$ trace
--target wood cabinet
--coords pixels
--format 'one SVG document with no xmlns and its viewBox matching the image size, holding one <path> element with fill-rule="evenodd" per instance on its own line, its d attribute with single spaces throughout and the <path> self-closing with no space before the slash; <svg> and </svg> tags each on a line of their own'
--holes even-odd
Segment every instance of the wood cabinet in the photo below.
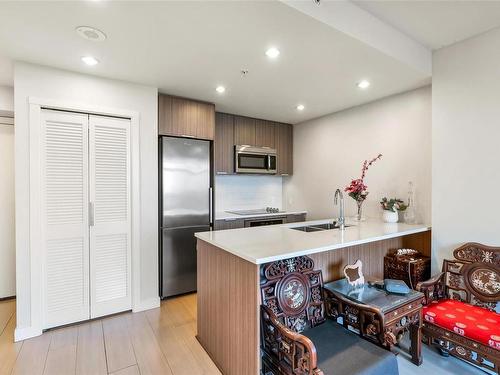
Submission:
<svg viewBox="0 0 500 375">
<path fill-rule="evenodd" d="M 245 145 L 256 146 L 256 120 L 252 118 L 240 116 L 235 116 L 234 123 L 234 145 Z"/>
<path fill-rule="evenodd" d="M 247 145 L 261 147 L 269 147 L 277 150 L 278 160 L 278 170 L 277 174 L 285 176 L 293 174 L 293 129 L 292 125 L 228 114 L 221 113 L 217 113 L 216 116 L 214 149 L 215 149 L 215 172 L 218 174 L 230 174 L 234 173 L 234 145 Z"/>
<path fill-rule="evenodd" d="M 160 94 L 158 97 L 158 134 L 161 135 L 173 135 L 171 134 L 177 135 L 172 123 L 172 97 L 167 95 Z"/>
<path fill-rule="evenodd" d="M 159 116 L 158 121 L 159 135 L 167 135 L 189 137 L 201 139 L 213 140 L 215 131 L 215 106 L 213 104 L 177 97 L 160 94 L 158 104 L 158 112 Z"/>
<path fill-rule="evenodd" d="M 216 230 L 235 229 L 240 228 L 244 228 L 244 219 L 227 219 L 225 220 L 216 220 L 214 225 L 214 229 Z"/>
<path fill-rule="evenodd" d="M 230 174 L 234 173 L 234 116 L 230 114 L 220 113 L 216 113 L 215 128 L 214 153 L 214 165 L 216 174 Z"/>
<path fill-rule="evenodd" d="M 275 147 L 277 151 L 278 159 L 278 163 L 277 174 L 284 176 L 291 175 L 293 172 L 293 126 L 289 124 L 284 124 L 280 123 L 275 125 Z"/>
<path fill-rule="evenodd" d="M 261 147 L 266 147 L 275 148 L 275 123 L 270 121 L 240 116 L 235 116 L 234 127 L 235 127 L 234 140 L 236 145 L 247 145 Z"/>
<path fill-rule="evenodd" d="M 221 230 L 230 229 L 245 228 L 245 221 L 250 220 L 263 220 L 268 219 L 272 220 L 276 216 L 260 216 L 258 217 L 230 219 L 224 219 L 216 220 L 214 224 L 214 230 Z M 283 222 L 286 223 L 302 222 L 306 220 L 306 213 L 302 213 L 298 214 L 291 214 L 285 215 Z M 284 218 L 281 215 L 280 218 Z"/>
<path fill-rule="evenodd" d="M 275 148 L 275 123 L 270 121 L 262 120 L 256 120 L 256 136 L 255 145 L 261 147 L 266 147 Z"/>
</svg>

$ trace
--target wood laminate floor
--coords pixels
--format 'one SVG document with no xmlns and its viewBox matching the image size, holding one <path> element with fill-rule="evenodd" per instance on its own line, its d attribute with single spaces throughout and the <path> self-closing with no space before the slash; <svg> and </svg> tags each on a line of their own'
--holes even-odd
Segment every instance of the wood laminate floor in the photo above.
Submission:
<svg viewBox="0 0 500 375">
<path fill-rule="evenodd" d="M 49 331 L 38 337 L 17 343 L 12 342 L 15 325 L 15 300 L 0 302 L 0 375 L 20 374 L 33 375 L 108 375 L 134 375 L 159 374 L 171 375 L 221 374 L 195 338 L 196 328 L 196 294 L 191 294 L 163 301 L 160 308 L 134 314 L 126 313 Z"/>
<path fill-rule="evenodd" d="M 134 314 L 126 313 L 106 318 L 49 331 L 38 337 L 17 343 L 13 342 L 15 323 L 15 300 L 0 302 L 0 375 L 22 374 L 31 375 L 144 375 L 148 374 L 163 375 L 188 375 L 221 374 L 195 338 L 196 330 L 196 294 L 191 294 L 163 301 L 160 308 Z M 414 366 L 405 355 L 399 354 L 398 359 L 400 375 L 435 374 L 443 375 L 474 374 L 486 373 L 455 358 L 443 358 L 434 350 L 423 345 L 424 363 L 418 367 Z"/>
</svg>

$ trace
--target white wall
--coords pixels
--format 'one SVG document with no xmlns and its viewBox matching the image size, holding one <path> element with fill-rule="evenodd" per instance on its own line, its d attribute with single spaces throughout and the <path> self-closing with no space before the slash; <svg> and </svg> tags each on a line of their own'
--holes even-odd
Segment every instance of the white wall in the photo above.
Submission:
<svg viewBox="0 0 500 375">
<path fill-rule="evenodd" d="M 216 213 L 228 210 L 247 209 L 255 209 L 269 207 L 282 208 L 282 194 L 283 188 L 282 181 L 282 177 L 276 176 L 229 175 L 215 177 L 215 209 Z"/>
<path fill-rule="evenodd" d="M 16 179 L 16 219 L 17 303 L 17 328 L 29 330 L 31 322 L 30 295 L 29 283 L 30 279 L 29 252 L 29 146 L 28 97 L 56 100 L 93 106 L 106 107 L 134 111 L 140 113 L 140 194 L 141 198 L 140 273 L 140 299 L 139 304 L 145 307 L 152 307 L 159 304 L 158 292 L 157 205 L 157 88 L 100 78 L 18 62 L 15 66 L 15 109 L 16 125 L 15 129 Z"/>
<path fill-rule="evenodd" d="M 1 178 L 0 189 L 0 298 L 10 297 L 15 295 L 15 208 L 14 202 L 15 198 L 14 191 L 14 126 L 0 124 L 0 174 Z M 13 112 L 14 108 L 13 89 L 10 87 L 0 86 L 0 112 L 4 111 Z"/>
<path fill-rule="evenodd" d="M 0 86 L 0 111 L 4 111 L 13 112 L 14 110 L 14 92 L 12 87 L 4 86 Z"/>
<path fill-rule="evenodd" d="M 407 199 L 408 181 L 413 181 L 416 189 L 416 200 L 419 220 L 430 224 L 431 162 L 431 87 L 426 87 L 387 98 L 381 100 L 299 124 L 294 126 L 294 175 L 285 180 L 285 209 L 307 209 L 309 219 L 317 219 L 338 216 L 338 208 L 333 206 L 333 195 L 335 190 L 347 186 L 353 178 L 360 178 L 362 162 L 382 152 L 383 158 L 370 168 L 365 179 L 370 194 L 364 204 L 364 215 L 370 217 L 380 217 L 381 211 L 378 201 L 384 196 Z M 344 193 L 346 200 L 346 215 L 353 216 L 356 211 L 355 201 Z"/>
<path fill-rule="evenodd" d="M 433 184 L 432 189 L 433 258 L 435 266 L 439 266 L 444 258 L 452 258 L 452 250 L 465 242 L 473 241 L 500 247 L 500 201 L 498 194 L 500 183 L 500 90 L 500 51 L 497 47 L 500 43 L 500 28 L 490 32 L 437 51 L 433 55 L 432 120 L 433 124 L 432 139 L 433 166 L 432 171 Z"/>
</svg>

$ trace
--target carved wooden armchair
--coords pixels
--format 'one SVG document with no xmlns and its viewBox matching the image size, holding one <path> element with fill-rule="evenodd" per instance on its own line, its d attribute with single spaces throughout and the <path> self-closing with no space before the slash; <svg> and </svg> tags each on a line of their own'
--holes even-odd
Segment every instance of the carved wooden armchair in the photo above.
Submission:
<svg viewBox="0 0 500 375">
<path fill-rule="evenodd" d="M 270 374 L 303 375 L 354 374 L 363 373 L 391 375 L 399 374 L 395 355 L 371 343 L 344 328 L 333 320 L 326 318 L 325 306 L 323 294 L 323 283 L 321 271 L 315 270 L 313 260 L 305 256 L 276 261 L 261 267 L 261 328 L 262 372 L 266 375 Z"/>
<path fill-rule="evenodd" d="M 500 298 L 500 247 L 491 247 L 475 243 L 468 243 L 453 251 L 455 260 L 444 260 L 442 271 L 429 280 L 418 284 L 417 289 L 425 294 L 424 321 L 422 331 L 424 338 L 428 345 L 438 345 L 444 355 L 450 354 L 500 374 L 500 316 L 497 312 Z"/>
</svg>

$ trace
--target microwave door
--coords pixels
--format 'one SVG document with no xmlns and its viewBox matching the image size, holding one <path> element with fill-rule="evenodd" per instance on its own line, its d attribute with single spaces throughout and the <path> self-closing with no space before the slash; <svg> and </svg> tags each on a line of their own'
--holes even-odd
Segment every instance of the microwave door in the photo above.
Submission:
<svg viewBox="0 0 500 375">
<path fill-rule="evenodd" d="M 266 173 L 268 168 L 268 160 L 267 155 L 247 153 L 239 153 L 237 160 L 238 172 L 257 173 Z"/>
</svg>

